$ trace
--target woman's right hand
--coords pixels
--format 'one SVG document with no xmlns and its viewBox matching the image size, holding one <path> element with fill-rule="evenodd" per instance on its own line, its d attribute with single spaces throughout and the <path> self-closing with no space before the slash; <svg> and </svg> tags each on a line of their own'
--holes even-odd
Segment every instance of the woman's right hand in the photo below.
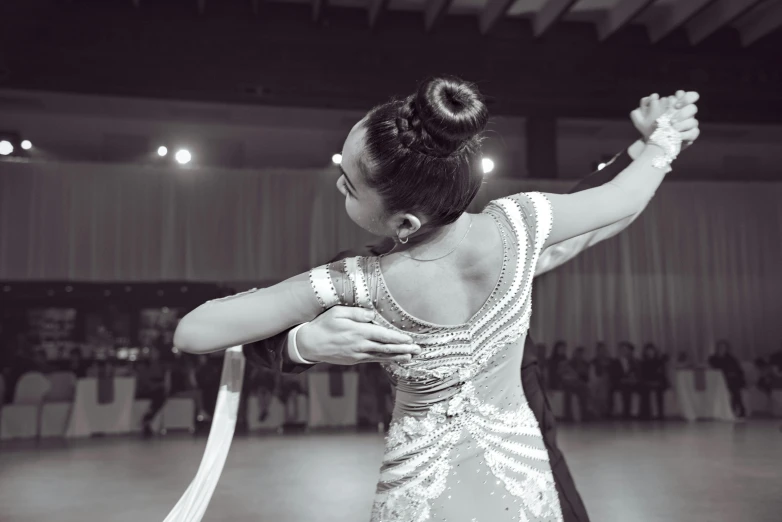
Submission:
<svg viewBox="0 0 782 522">
<path fill-rule="evenodd" d="M 631 112 L 630 117 L 637 130 L 642 134 L 645 143 L 649 138 L 656 128 L 656 120 L 671 108 L 677 109 L 672 118 L 673 127 L 681 133 L 682 139 L 682 151 L 690 145 L 699 137 L 699 122 L 695 117 L 698 111 L 696 103 L 699 99 L 699 94 L 693 91 L 687 92 L 680 90 L 673 96 L 661 98 L 656 93 L 642 99 L 638 108 Z"/>
</svg>

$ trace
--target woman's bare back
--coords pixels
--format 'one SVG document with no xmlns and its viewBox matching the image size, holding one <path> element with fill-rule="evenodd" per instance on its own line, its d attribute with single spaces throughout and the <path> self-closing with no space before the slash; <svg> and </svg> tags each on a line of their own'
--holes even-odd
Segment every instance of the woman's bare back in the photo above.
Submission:
<svg viewBox="0 0 782 522">
<path fill-rule="evenodd" d="M 409 314 L 421 320 L 439 325 L 458 325 L 468 322 L 481 308 L 494 290 L 502 271 L 504 250 L 501 235 L 493 218 L 487 214 L 471 214 L 473 221 L 472 227 L 464 240 L 453 253 L 439 260 L 427 262 L 413 260 L 401 253 L 389 255 L 381 259 L 382 274 L 387 288 L 399 306 Z"/>
</svg>

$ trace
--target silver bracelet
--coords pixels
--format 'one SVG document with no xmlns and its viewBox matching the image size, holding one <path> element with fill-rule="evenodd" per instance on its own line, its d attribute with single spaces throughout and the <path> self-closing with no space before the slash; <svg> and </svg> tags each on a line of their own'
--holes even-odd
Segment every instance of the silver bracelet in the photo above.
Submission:
<svg viewBox="0 0 782 522">
<path fill-rule="evenodd" d="M 302 323 L 294 328 L 288 335 L 289 344 L 288 349 L 288 355 L 292 361 L 298 364 L 302 364 L 313 365 L 317 363 L 303 358 L 300 353 L 298 349 L 297 342 L 297 336 L 298 332 L 306 323 Z"/>
<path fill-rule="evenodd" d="M 677 157 L 681 149 L 682 139 L 680 132 L 673 128 L 671 119 L 675 111 L 671 109 L 656 120 L 657 127 L 649 138 L 648 142 L 663 148 L 663 154 L 652 159 L 652 165 L 669 173 L 671 169 L 670 165 Z"/>
</svg>

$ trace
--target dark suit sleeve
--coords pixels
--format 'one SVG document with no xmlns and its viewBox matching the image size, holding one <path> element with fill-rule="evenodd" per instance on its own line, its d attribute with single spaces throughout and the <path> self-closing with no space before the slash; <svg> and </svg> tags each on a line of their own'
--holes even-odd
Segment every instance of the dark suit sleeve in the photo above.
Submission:
<svg viewBox="0 0 782 522">
<path fill-rule="evenodd" d="M 267 339 L 243 346 L 243 353 L 248 363 L 265 368 L 284 373 L 295 374 L 305 371 L 314 365 L 308 365 L 298 364 L 292 361 L 288 355 L 288 336 L 290 329 Z"/>
<path fill-rule="evenodd" d="M 594 172 L 581 181 L 568 192 L 575 193 L 602 185 L 612 180 L 633 162 L 626 149 L 613 157 L 606 165 L 603 169 Z"/>
<path fill-rule="evenodd" d="M 243 346 L 243 353 L 247 361 L 251 364 L 277 371 L 284 373 L 297 374 L 305 371 L 315 366 L 299 364 L 291 360 L 288 354 L 288 336 L 291 328 L 270 338 Z M 358 255 L 375 255 L 372 246 L 367 246 L 362 254 L 350 250 L 341 252 L 328 263 L 333 263 L 340 260 Z"/>
</svg>

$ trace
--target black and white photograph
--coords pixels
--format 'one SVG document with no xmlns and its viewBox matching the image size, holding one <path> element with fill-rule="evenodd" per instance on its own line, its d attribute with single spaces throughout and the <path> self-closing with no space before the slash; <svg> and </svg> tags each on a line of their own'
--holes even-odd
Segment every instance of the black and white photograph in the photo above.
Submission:
<svg viewBox="0 0 782 522">
<path fill-rule="evenodd" d="M 0 5 L 0 522 L 781 522 L 782 507 L 782 0 L 1 0 Z"/>
</svg>

